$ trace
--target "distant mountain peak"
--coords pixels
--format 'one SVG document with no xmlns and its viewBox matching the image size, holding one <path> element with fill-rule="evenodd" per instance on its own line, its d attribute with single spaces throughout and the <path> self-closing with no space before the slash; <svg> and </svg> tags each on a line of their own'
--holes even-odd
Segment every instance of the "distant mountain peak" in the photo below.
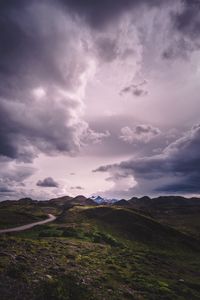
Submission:
<svg viewBox="0 0 200 300">
<path fill-rule="evenodd" d="M 99 204 L 106 202 L 106 200 L 100 196 L 98 195 L 99 196 L 94 196 L 94 195 L 90 197 L 92 200 Z"/>
<path fill-rule="evenodd" d="M 99 204 L 105 204 L 103 203 L 107 204 L 111 204 L 114 203 L 118 201 L 117 199 L 110 199 L 104 198 L 98 195 L 96 195 L 98 196 L 94 195 L 90 197 L 92 200 Z"/>
</svg>

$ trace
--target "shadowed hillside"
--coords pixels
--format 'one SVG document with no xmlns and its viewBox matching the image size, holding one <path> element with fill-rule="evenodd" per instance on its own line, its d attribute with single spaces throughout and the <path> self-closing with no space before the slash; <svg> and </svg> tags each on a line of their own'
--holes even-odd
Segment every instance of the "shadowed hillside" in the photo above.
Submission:
<svg viewBox="0 0 200 300">
<path fill-rule="evenodd" d="M 160 222 L 178 229 L 179 230 L 190 235 L 192 235 L 196 238 L 200 239 L 200 198 L 186 198 L 178 196 L 161 196 L 163 197 L 152 198 L 146 197 L 138 198 L 134 197 L 127 201 L 125 200 L 121 200 L 115 203 L 114 206 L 124 207 L 135 210 L 141 213 L 156 219 Z"/>
<path fill-rule="evenodd" d="M 1 235 L 0 246 L 0 291 L 2 300 L 107 300 L 177 300 L 185 299 L 196 300 L 200 299 L 199 271 L 200 267 L 199 244 L 197 240 L 157 221 L 157 220 L 144 214 L 139 209 L 122 207 L 110 205 L 98 206 L 83 196 L 78 196 L 73 199 L 69 198 L 54 199 L 49 201 L 39 202 L 30 200 L 10 203 L 6 202 L 0 205 L 5 215 L 9 215 L 10 210 L 17 214 L 23 211 L 29 212 L 32 217 L 36 215 L 43 216 L 50 211 L 56 215 L 57 219 L 51 223 L 35 227 L 29 230 Z M 9 218 L 7 218 L 7 226 L 11 226 Z"/>
</svg>

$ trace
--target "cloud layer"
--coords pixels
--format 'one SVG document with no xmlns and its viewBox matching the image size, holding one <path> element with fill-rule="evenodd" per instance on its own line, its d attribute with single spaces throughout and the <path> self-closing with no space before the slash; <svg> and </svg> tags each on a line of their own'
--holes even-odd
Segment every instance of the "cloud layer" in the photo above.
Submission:
<svg viewBox="0 0 200 300">
<path fill-rule="evenodd" d="M 80 24 L 74 22 L 70 15 L 66 15 L 51 1 L 45 1 L 41 3 L 34 1 L 28 3 L 24 1 L 23 6 L 18 5 L 4 5 L 0 22 L 1 33 L 0 38 L 0 54 L 1 58 L 0 67 L 0 138 L 1 144 L 0 155 L 14 159 L 18 159 L 22 161 L 30 161 L 41 152 L 51 155 L 60 153 L 73 154 L 79 151 L 85 136 L 95 135 L 83 119 L 83 99 L 85 86 L 94 65 L 86 43 L 87 34 L 80 31 Z M 100 133 L 97 139 L 101 139 Z"/>
<path fill-rule="evenodd" d="M 118 164 L 103 166 L 98 168 L 95 172 L 110 172 L 111 178 L 114 182 L 118 179 L 118 173 L 125 177 L 132 176 L 138 184 L 133 186 L 129 186 L 130 192 L 139 194 L 163 192 L 168 193 L 187 193 L 191 194 L 200 193 L 199 181 L 200 153 L 199 155 L 200 137 L 200 125 L 196 125 L 181 138 L 167 146 L 161 154 L 148 157 L 142 157 L 127 161 L 124 161 Z"/>
<path fill-rule="evenodd" d="M 88 189 L 85 169 L 95 169 L 111 173 L 106 181 L 103 174 L 95 173 L 102 181 L 102 185 L 111 186 L 110 193 L 139 193 L 199 193 L 198 183 L 199 179 L 199 124 L 186 132 L 199 118 L 197 107 L 199 106 L 200 4 L 199 0 L 101 0 L 57 0 L 22 0 L 14 1 L 9 0 L 0 2 L 0 195 L 12 196 L 14 192 L 24 195 L 29 192 L 35 195 L 41 190 L 45 198 L 49 191 L 38 187 L 56 187 L 56 191 L 65 192 L 69 190 Z M 61 166 L 66 169 L 69 165 L 74 166 L 67 172 L 76 174 L 68 178 L 57 166 L 57 158 L 62 160 Z M 49 174 L 61 179 L 58 184 Z M 50 160 L 45 164 L 46 157 Z M 35 169 L 40 170 L 39 176 Z"/>
</svg>

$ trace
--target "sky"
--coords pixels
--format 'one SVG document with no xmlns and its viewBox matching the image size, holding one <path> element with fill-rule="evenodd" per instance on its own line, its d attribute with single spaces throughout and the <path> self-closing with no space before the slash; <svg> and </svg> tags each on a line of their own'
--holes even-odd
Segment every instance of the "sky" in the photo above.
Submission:
<svg viewBox="0 0 200 300">
<path fill-rule="evenodd" d="M 198 196 L 200 192 L 200 83 L 200 0 L 194 0 L 41 0 L 1 0 L 0 5 L 0 200 L 15 199 L 26 197 L 41 200 L 67 195 L 74 196 L 81 194 L 86 196 L 99 195 L 109 198 L 123 198 L 128 199 L 134 196 L 152 196 L 177 194 L 187 196 Z"/>
</svg>

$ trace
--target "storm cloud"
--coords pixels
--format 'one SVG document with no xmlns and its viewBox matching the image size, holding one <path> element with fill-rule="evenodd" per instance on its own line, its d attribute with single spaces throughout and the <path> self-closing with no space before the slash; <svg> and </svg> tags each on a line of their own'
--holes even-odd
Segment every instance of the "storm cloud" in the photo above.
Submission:
<svg viewBox="0 0 200 300">
<path fill-rule="evenodd" d="M 70 8 L 76 13 L 83 17 L 86 21 L 96 29 L 102 29 L 102 27 L 116 19 L 124 13 L 139 6 L 145 5 L 149 7 L 156 7 L 165 4 L 165 0 L 141 0 L 143 1 L 137 0 L 104 0 L 100 1 L 96 0 L 89 0 L 85 1 L 79 0 L 61 0 L 64 5 L 68 8 Z"/>
<path fill-rule="evenodd" d="M 129 187 L 132 192 L 135 190 L 141 194 L 148 191 L 152 193 L 160 192 L 193 193 L 200 193 L 199 180 L 200 156 L 199 152 L 200 142 L 200 125 L 196 125 L 181 138 L 167 146 L 161 154 L 148 157 L 134 158 L 136 159 L 120 162 L 122 163 L 99 167 L 95 172 L 110 172 L 112 181 L 115 181 L 118 177 L 119 172 L 125 176 L 131 176 L 136 180 L 137 184 L 135 187 Z"/>
<path fill-rule="evenodd" d="M 182 1 L 176 3 L 181 3 L 178 10 L 171 13 L 170 17 L 172 30 L 171 33 L 172 37 L 172 41 L 168 48 L 163 52 L 163 58 L 168 59 L 174 59 L 178 57 L 182 57 L 184 59 L 189 58 L 189 53 L 198 50 L 200 47 L 200 4 L 199 0 L 181 0 Z"/>
<path fill-rule="evenodd" d="M 75 15 L 81 16 L 96 28 L 116 18 L 124 12 L 143 6 L 156 7 L 164 5 L 165 1 L 134 1 L 130 0 L 122 1 L 79 1 L 61 0 L 57 2 L 49 0 L 27 2 L 22 0 L 15 4 L 10 1 L 1 1 L 0 38 L 0 138 L 1 143 L 0 155 L 14 159 L 30 162 L 41 152 L 50 155 L 62 153 L 73 155 L 79 151 L 83 140 L 87 136 L 90 141 L 95 135 L 101 138 L 107 137 L 109 132 L 95 133 L 83 119 L 83 97 L 85 86 L 92 68 L 94 67 L 95 61 L 94 55 L 98 55 L 107 62 L 119 56 L 123 59 L 122 54 L 127 56 L 130 51 L 134 51 L 128 44 L 121 54 L 119 47 L 119 42 L 109 36 L 91 36 L 87 29 L 80 30 L 81 22 Z M 143 96 L 147 93 L 141 86 L 132 85 L 123 89 L 123 93 L 130 91 L 136 96 Z M 65 6 L 65 11 L 60 9 Z"/>
<path fill-rule="evenodd" d="M 192 37 L 195 38 L 199 38 L 200 36 L 200 4 L 199 0 L 182 0 L 182 7 L 180 12 L 173 16 L 174 24 L 176 28 L 176 29 L 185 34 L 190 38 Z"/>
<path fill-rule="evenodd" d="M 39 180 L 36 185 L 40 187 L 57 187 L 55 188 L 59 187 L 59 185 L 52 177 L 48 177 L 42 180 Z"/>
<path fill-rule="evenodd" d="M 58 183 L 48 175 L 59 178 L 59 188 L 55 189 L 55 193 L 65 194 L 84 186 L 85 192 L 96 193 L 95 189 L 103 190 L 105 186 L 111 186 L 111 192 L 123 190 L 127 193 L 169 192 L 197 193 L 199 177 L 199 125 L 195 126 L 188 132 L 184 132 L 199 120 L 199 58 L 200 2 L 196 0 L 178 0 L 174 1 L 154 0 L 57 0 L 20 0 L 16 1 L 6 0 L 0 2 L 0 187 L 0 193 L 7 195 L 16 191 L 17 196 L 29 193 L 43 199 L 49 196 L 52 189 L 44 189 L 39 187 L 58 187 Z M 109 173 L 109 178 L 105 180 L 104 174 L 90 171 L 95 168 L 100 171 Z M 168 134 L 174 130 L 177 134 Z"/>
<path fill-rule="evenodd" d="M 0 155 L 21 161 L 30 162 L 41 152 L 52 155 L 62 152 L 73 156 L 81 148 L 83 138 L 96 134 L 82 118 L 83 108 L 83 96 L 85 85 L 89 76 L 92 63 L 83 39 L 83 35 L 79 29 L 79 24 L 74 22 L 70 16 L 65 14 L 51 1 L 32 1 L 28 3 L 20 0 L 19 5 L 2 4 L 0 24 L 0 109 Z"/>
</svg>

